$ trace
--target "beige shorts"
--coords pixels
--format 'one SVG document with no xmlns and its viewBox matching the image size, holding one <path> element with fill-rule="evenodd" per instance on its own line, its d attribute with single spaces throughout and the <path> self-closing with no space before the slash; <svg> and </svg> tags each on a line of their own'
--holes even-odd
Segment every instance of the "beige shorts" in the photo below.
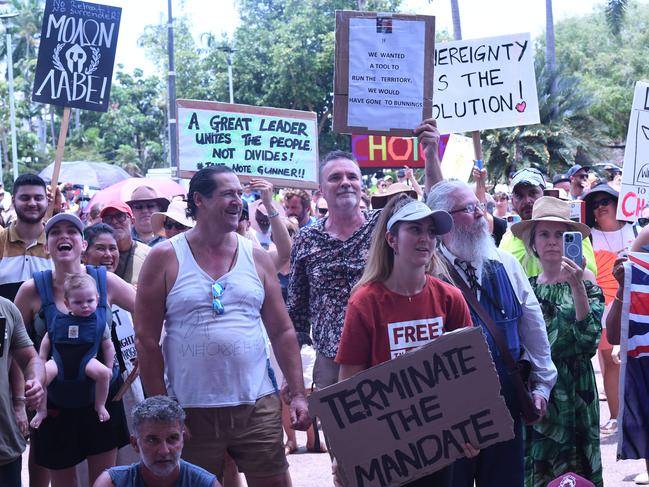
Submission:
<svg viewBox="0 0 649 487">
<path fill-rule="evenodd" d="M 268 477 L 284 473 L 289 468 L 284 451 L 281 418 L 281 402 L 278 394 L 270 394 L 257 400 L 254 405 L 245 405 L 217 408 L 186 408 L 186 424 L 192 436 L 184 445 L 182 458 L 207 470 L 222 480 L 224 455 L 226 450 L 238 466 L 239 471 L 252 477 Z"/>
</svg>

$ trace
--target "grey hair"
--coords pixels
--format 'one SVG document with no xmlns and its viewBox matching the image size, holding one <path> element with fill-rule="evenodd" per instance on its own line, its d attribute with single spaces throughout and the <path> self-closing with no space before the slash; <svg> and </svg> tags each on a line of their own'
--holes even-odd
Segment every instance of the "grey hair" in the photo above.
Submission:
<svg viewBox="0 0 649 487">
<path fill-rule="evenodd" d="M 177 402 L 167 396 L 158 395 L 150 397 L 141 402 L 134 407 L 132 411 L 133 417 L 133 427 L 136 437 L 140 438 L 140 427 L 146 422 L 171 423 L 178 423 L 183 427 L 186 416 L 185 412 Z"/>
<path fill-rule="evenodd" d="M 427 201 L 427 205 L 433 210 L 443 210 L 449 212 L 453 209 L 454 203 L 453 193 L 460 189 L 467 189 L 473 192 L 470 186 L 466 183 L 460 180 L 454 179 L 449 179 L 447 180 L 443 180 L 435 184 L 430 190 Z"/>
</svg>

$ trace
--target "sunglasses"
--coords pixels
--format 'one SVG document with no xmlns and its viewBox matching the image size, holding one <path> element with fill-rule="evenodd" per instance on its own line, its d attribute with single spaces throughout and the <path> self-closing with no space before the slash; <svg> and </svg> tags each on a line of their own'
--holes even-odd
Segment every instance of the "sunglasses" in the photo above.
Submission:
<svg viewBox="0 0 649 487">
<path fill-rule="evenodd" d="M 212 291 L 212 304 L 213 312 L 218 315 L 224 314 L 224 306 L 221 300 L 225 290 L 223 286 L 217 282 L 214 282 L 211 289 Z"/>
<path fill-rule="evenodd" d="M 607 206 L 612 203 L 615 199 L 613 198 L 604 198 L 602 199 L 597 201 L 593 201 L 592 204 L 592 209 L 595 210 L 599 208 L 601 206 Z"/>
<path fill-rule="evenodd" d="M 102 222 L 110 225 L 111 222 L 116 221 L 120 223 L 122 223 L 126 221 L 128 215 L 125 213 L 113 213 L 115 214 L 110 214 L 102 216 Z"/>
<path fill-rule="evenodd" d="M 640 226 L 643 227 L 647 226 L 649 223 L 649 218 L 640 217 L 637 221 Z"/>
<path fill-rule="evenodd" d="M 156 211 L 159 210 L 159 205 L 156 203 L 133 203 L 131 206 L 132 209 L 138 211 L 144 210 L 144 209 Z"/>
<path fill-rule="evenodd" d="M 163 225 L 166 230 L 170 230 L 175 228 L 175 229 L 180 231 L 185 229 L 187 228 L 186 226 L 182 224 L 169 219 L 166 219 Z"/>
<path fill-rule="evenodd" d="M 317 209 L 320 215 L 326 215 L 328 212 L 328 208 L 319 208 Z"/>
<path fill-rule="evenodd" d="M 466 207 L 450 211 L 449 213 L 452 214 L 460 212 L 463 212 L 469 214 L 473 214 L 478 210 L 482 211 L 483 213 L 485 210 L 485 205 L 481 203 L 471 203 L 466 206 Z"/>
</svg>

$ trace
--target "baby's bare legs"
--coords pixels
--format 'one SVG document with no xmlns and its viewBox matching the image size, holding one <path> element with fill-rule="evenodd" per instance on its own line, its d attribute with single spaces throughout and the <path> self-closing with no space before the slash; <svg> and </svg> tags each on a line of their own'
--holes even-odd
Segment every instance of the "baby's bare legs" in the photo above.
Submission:
<svg viewBox="0 0 649 487">
<path fill-rule="evenodd" d="M 95 381 L 95 409 L 98 415 L 100 423 L 110 420 L 110 416 L 105 407 L 105 404 L 107 400 L 109 387 L 112 376 L 112 370 L 107 367 L 94 357 L 88 363 L 85 370 L 87 376 Z"/>
<path fill-rule="evenodd" d="M 44 397 L 40 404 L 40 406 L 30 424 L 31 428 L 37 429 L 45 418 L 47 417 L 47 387 L 44 387 L 45 396 Z M 46 386 L 50 384 L 55 379 L 58 374 L 58 368 L 54 360 L 51 359 L 46 361 L 45 366 L 46 382 Z"/>
</svg>

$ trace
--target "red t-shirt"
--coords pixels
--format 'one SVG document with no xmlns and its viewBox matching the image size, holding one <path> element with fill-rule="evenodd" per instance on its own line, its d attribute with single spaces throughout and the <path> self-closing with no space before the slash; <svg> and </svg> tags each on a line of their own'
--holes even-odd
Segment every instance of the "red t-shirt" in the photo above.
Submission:
<svg viewBox="0 0 649 487">
<path fill-rule="evenodd" d="M 436 338 L 445 332 L 472 325 L 470 313 L 462 294 L 458 289 L 431 276 L 427 276 L 427 282 L 421 292 L 416 295 L 409 297 L 392 292 L 380 282 L 375 282 L 364 285 L 353 294 L 348 303 L 341 340 L 335 361 L 340 364 L 374 366 L 425 344 Z"/>
</svg>

